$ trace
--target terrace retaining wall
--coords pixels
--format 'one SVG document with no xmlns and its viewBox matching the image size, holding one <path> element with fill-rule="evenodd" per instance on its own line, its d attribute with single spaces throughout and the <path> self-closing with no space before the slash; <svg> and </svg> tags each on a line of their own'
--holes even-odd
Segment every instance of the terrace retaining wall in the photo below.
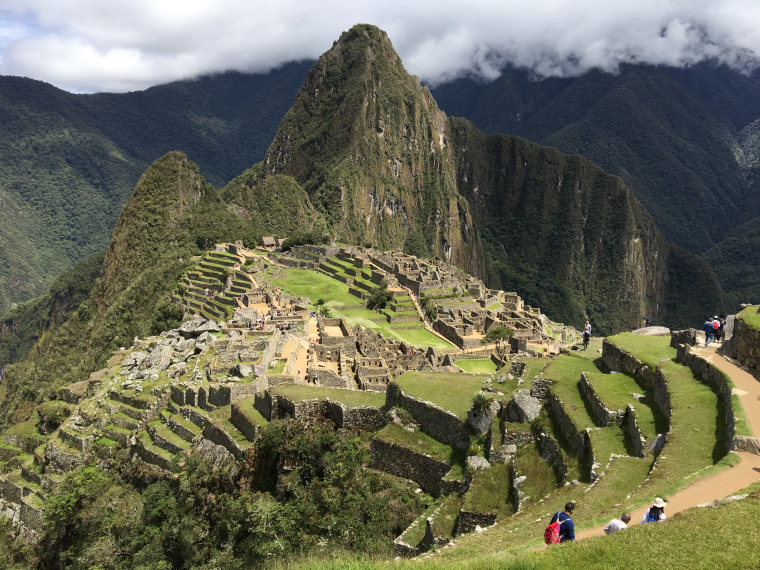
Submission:
<svg viewBox="0 0 760 570">
<path fill-rule="evenodd" d="M 582 372 L 579 384 L 581 394 L 588 405 L 596 426 L 605 427 L 621 423 L 625 412 L 622 410 L 611 410 L 606 407 L 590 382 L 585 372 Z"/>
<path fill-rule="evenodd" d="M 740 318 L 734 320 L 733 336 L 724 345 L 719 352 L 738 361 L 749 371 L 760 379 L 760 330 L 753 328 Z"/>
<path fill-rule="evenodd" d="M 374 438 L 371 443 L 372 458 L 370 467 L 394 475 L 412 480 L 419 484 L 424 491 L 436 496 L 440 495 L 443 490 L 442 479 L 451 469 L 451 465 L 397 444 L 390 443 Z"/>
<path fill-rule="evenodd" d="M 468 449 L 470 442 L 469 437 L 473 429 L 463 420 L 433 403 L 417 399 L 404 393 L 396 383 L 390 382 L 386 394 L 386 404 L 387 408 L 400 407 L 405 409 L 411 413 L 424 432 L 441 442 L 459 449 Z"/>
<path fill-rule="evenodd" d="M 623 416 L 621 427 L 623 431 L 626 442 L 634 455 L 638 457 L 645 457 L 645 452 L 646 440 L 641 432 L 634 407 L 629 404 Z"/>
<path fill-rule="evenodd" d="M 647 390 L 651 391 L 654 403 L 667 420 L 669 425 L 672 412 L 667 382 L 659 368 L 653 369 L 624 350 L 605 339 L 603 343 L 603 351 L 602 356 L 603 360 L 610 370 L 623 372 L 632 376 Z"/>
<path fill-rule="evenodd" d="M 734 441 L 736 421 L 733 407 L 731 382 L 727 375 L 700 355 L 692 351 L 689 346 L 682 344 L 677 346 L 677 360 L 690 368 L 697 379 L 711 388 L 717 394 L 719 407 L 723 417 L 723 423 L 721 427 L 725 428 L 725 444 L 724 453 L 731 451 L 734 447 Z"/>
</svg>

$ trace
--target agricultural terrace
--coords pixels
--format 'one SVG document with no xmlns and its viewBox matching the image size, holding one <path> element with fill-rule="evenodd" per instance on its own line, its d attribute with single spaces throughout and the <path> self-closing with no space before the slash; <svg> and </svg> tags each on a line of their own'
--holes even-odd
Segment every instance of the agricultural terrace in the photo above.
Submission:
<svg viewBox="0 0 760 570">
<path fill-rule="evenodd" d="M 410 371 L 397 378 L 395 381 L 406 394 L 415 398 L 433 403 L 465 420 L 472 405 L 472 397 L 481 390 L 483 383 L 483 377 L 479 375 L 456 373 L 443 373 Z"/>
<path fill-rule="evenodd" d="M 359 325 L 382 334 L 388 338 L 395 338 L 417 347 L 432 347 L 439 350 L 450 350 L 455 348 L 451 343 L 426 329 L 419 318 L 416 323 L 391 324 L 383 314 L 366 308 L 364 300 L 350 293 L 348 285 L 332 277 L 314 270 L 293 268 L 277 268 L 268 270 L 270 283 L 293 295 L 310 299 L 312 305 L 321 299 L 334 315 L 345 319 L 352 325 Z"/>
</svg>

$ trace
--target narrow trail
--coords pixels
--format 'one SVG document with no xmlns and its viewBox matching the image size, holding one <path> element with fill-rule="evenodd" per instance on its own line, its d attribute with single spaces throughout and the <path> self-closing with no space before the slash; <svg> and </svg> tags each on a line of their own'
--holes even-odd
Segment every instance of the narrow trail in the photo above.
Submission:
<svg viewBox="0 0 760 570">
<path fill-rule="evenodd" d="M 730 468 L 724 469 L 712 475 L 702 478 L 667 498 L 666 515 L 671 516 L 678 512 L 733 495 L 740 490 L 760 480 L 760 456 L 739 451 L 740 463 Z M 730 376 L 735 386 L 734 393 L 739 397 L 754 436 L 760 436 L 760 382 L 748 373 L 716 353 L 714 345 L 701 349 L 701 354 L 714 365 Z M 606 524 L 581 530 L 576 535 L 576 541 L 604 534 L 603 529 Z M 632 512 L 631 525 L 639 524 L 648 506 Z"/>
</svg>

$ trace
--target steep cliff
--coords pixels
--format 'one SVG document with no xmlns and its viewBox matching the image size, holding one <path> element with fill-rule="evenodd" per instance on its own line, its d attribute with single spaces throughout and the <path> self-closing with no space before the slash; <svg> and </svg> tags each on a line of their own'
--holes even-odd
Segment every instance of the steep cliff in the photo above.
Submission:
<svg viewBox="0 0 760 570">
<path fill-rule="evenodd" d="M 467 202 L 459 194 L 456 186 L 454 153 L 449 141 L 447 117 L 438 107 L 428 89 L 406 71 L 385 33 L 373 26 L 359 25 L 344 33 L 331 49 L 325 53 L 311 71 L 292 108 L 286 115 L 264 161 L 267 174 L 288 174 L 303 186 L 316 208 L 322 212 L 341 241 L 364 243 L 383 248 L 409 248 L 413 241 L 426 244 L 430 253 L 480 275 L 484 270 L 481 246 Z"/>
<path fill-rule="evenodd" d="M 589 314 L 599 331 L 614 331 L 636 326 L 643 317 L 655 315 L 665 292 L 668 244 L 631 190 L 617 177 L 608 174 L 583 157 L 565 155 L 554 149 L 537 145 L 520 138 L 502 135 L 485 135 L 465 119 L 452 119 L 453 140 L 458 152 L 458 177 L 460 190 L 473 207 L 491 260 L 488 277 L 491 281 L 516 290 L 557 318 L 578 324 Z"/>
</svg>

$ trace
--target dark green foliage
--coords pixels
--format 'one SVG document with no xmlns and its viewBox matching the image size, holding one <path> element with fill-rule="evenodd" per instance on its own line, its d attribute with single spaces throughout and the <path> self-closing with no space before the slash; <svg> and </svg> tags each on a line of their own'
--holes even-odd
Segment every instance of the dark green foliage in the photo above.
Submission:
<svg viewBox="0 0 760 570">
<path fill-rule="evenodd" d="M 222 469 L 212 469 L 196 453 L 190 456 L 184 469 L 173 479 L 157 481 L 140 472 L 126 457 L 122 458 L 124 478 L 91 465 L 68 473 L 46 504 L 42 567 L 101 568 L 252 568 L 276 556 L 282 561 L 319 549 L 390 555 L 392 539 L 424 509 L 423 498 L 414 494 L 414 486 L 365 468 L 370 453 L 362 439 L 339 434 L 330 425 L 307 428 L 291 419 L 268 425 L 256 453 L 248 458 L 246 470 L 237 477 Z M 0 552 L 0 562 L 32 563 L 31 553 L 0 527 L 0 544 L 8 547 Z M 280 472 L 285 458 L 292 471 Z"/>
<path fill-rule="evenodd" d="M 366 304 L 367 308 L 374 310 L 380 310 L 386 308 L 388 304 L 393 298 L 393 293 L 388 290 L 388 285 L 386 281 L 383 281 L 380 285 L 374 288 L 370 293 Z"/>
<path fill-rule="evenodd" d="M 483 345 L 484 344 L 496 343 L 496 354 L 499 359 L 503 361 L 509 350 L 508 340 L 513 337 L 514 332 L 511 328 L 504 326 L 496 326 L 490 328 L 482 340 Z"/>
<path fill-rule="evenodd" d="M 291 103 L 311 64 L 299 61 L 266 74 L 227 73 L 155 87 L 142 92 L 119 94 L 73 95 L 38 81 L 15 77 L 0 77 L 0 199 L 0 248 L 9 263 L 0 265 L 0 313 L 7 311 L 12 304 L 40 295 L 56 276 L 82 258 L 105 248 L 117 217 L 143 170 L 157 158 L 171 150 L 182 149 L 200 164 L 210 181 L 220 186 L 263 157 L 281 119 Z"/>
<path fill-rule="evenodd" d="M 102 268 L 103 254 L 96 254 L 84 260 L 58 278 L 52 285 L 48 294 L 18 306 L 0 319 L 0 366 L 18 361 L 26 356 L 43 331 L 52 326 L 59 326 L 72 311 L 76 310 L 89 295 Z"/>
<path fill-rule="evenodd" d="M 432 322 L 436 320 L 438 315 L 438 311 L 437 306 L 430 297 L 429 297 L 424 294 L 420 296 L 420 303 L 426 319 Z"/>
<path fill-rule="evenodd" d="M 330 239 L 328 234 L 322 231 L 312 231 L 300 232 L 300 231 L 293 234 L 286 239 L 283 245 L 283 250 L 287 251 L 293 247 L 299 245 L 315 245 L 329 243 Z"/>
<path fill-rule="evenodd" d="M 175 328 L 181 324 L 183 315 L 183 309 L 177 302 L 169 299 L 165 299 L 156 305 L 154 310 L 153 319 L 150 325 L 150 334 L 158 334 L 163 331 L 169 330 Z"/>
<path fill-rule="evenodd" d="M 668 260 L 668 274 L 669 280 L 663 313 L 663 323 L 672 329 L 695 328 L 699 329 L 707 317 L 728 312 L 725 299 L 715 274 L 705 261 L 699 258 L 695 264 L 693 256 L 678 246 L 671 245 Z"/>
<path fill-rule="evenodd" d="M 58 400 L 49 400 L 39 405 L 36 410 L 40 420 L 40 428 L 44 429 L 43 433 L 51 433 L 60 426 L 60 424 L 74 411 L 74 406 L 66 402 Z"/>
<path fill-rule="evenodd" d="M 452 114 L 469 118 L 488 132 L 517 134 L 566 152 L 586 155 L 608 171 L 620 175 L 630 185 L 669 239 L 691 251 L 702 252 L 723 238 L 736 220 L 746 221 L 760 212 L 743 204 L 751 195 L 736 161 L 731 135 L 760 116 L 760 75 L 755 73 L 748 76 L 719 65 L 706 63 L 683 69 L 673 69 L 643 65 L 626 65 L 615 75 L 595 70 L 575 78 L 535 80 L 527 71 L 507 67 L 496 81 L 484 84 L 466 78 L 435 88 L 434 93 L 443 109 Z"/>
<path fill-rule="evenodd" d="M 760 216 L 734 229 L 726 239 L 706 253 L 706 259 L 714 269 L 716 275 L 728 293 L 728 311 L 732 313 L 738 310 L 738 305 L 742 303 L 760 303 Z"/>
</svg>

